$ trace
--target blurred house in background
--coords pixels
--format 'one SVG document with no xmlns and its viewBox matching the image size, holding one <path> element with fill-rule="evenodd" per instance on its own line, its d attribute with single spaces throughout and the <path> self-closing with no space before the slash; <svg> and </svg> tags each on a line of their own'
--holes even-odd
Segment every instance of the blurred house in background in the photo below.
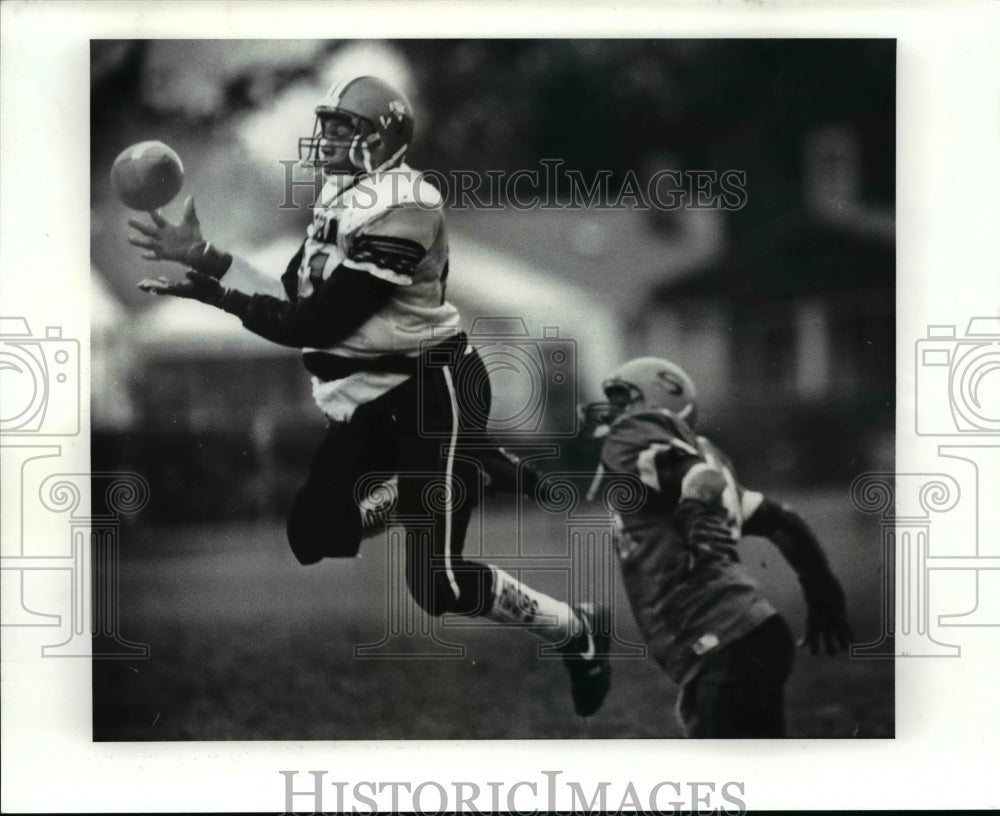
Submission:
<svg viewBox="0 0 1000 816">
<path fill-rule="evenodd" d="M 639 333 L 648 294 L 666 281 L 681 280 L 718 258 L 724 247 L 725 214 L 717 210 L 680 209 L 669 212 L 639 208 L 539 209 L 525 210 L 508 207 L 498 211 L 450 211 L 447 220 L 485 247 L 499 249 L 523 267 L 541 267 L 566 291 L 586 294 L 603 305 L 614 322 L 612 330 L 582 320 L 578 335 L 582 354 L 590 358 L 595 375 L 581 383 L 581 398 L 600 398 L 599 382 L 627 358 L 646 352 L 646 338 Z M 542 306 L 555 318 L 568 311 L 560 299 L 549 298 Z"/>
<path fill-rule="evenodd" d="M 718 210 L 643 211 L 635 209 L 466 211 L 449 217 L 490 246 L 499 246 L 530 263 L 542 262 L 562 279 L 600 297 L 615 316 L 621 356 L 604 369 L 604 375 L 625 358 L 649 354 L 670 357 L 685 366 L 699 386 L 704 429 L 724 441 L 752 477 L 768 481 L 833 482 L 851 478 L 866 467 L 892 467 L 895 390 L 895 237 L 892 211 L 863 201 L 862 147 L 851 125 L 820 126 L 804 135 L 802 147 L 801 200 L 766 222 L 726 240 L 726 215 Z M 598 346 L 601 338 L 587 334 L 590 345 Z M 588 395 L 599 398 L 591 380 Z"/>
<path fill-rule="evenodd" d="M 270 413 L 276 423 L 296 421 L 309 399 L 308 381 L 303 382 L 300 352 L 269 342 L 245 329 L 237 318 L 192 300 L 164 297 L 150 299 L 150 306 L 141 313 L 142 330 L 136 338 L 136 352 L 143 365 L 133 380 L 133 395 L 141 423 L 146 427 L 172 427 L 193 431 L 255 427 L 262 412 Z M 268 269 L 270 259 L 285 251 L 290 258 L 298 246 L 296 241 L 285 241 L 247 257 L 250 262 Z"/>
<path fill-rule="evenodd" d="M 777 218 L 729 246 L 724 256 L 687 279 L 656 286 L 643 311 L 644 346 L 680 360 L 697 382 L 704 405 L 704 418 L 715 434 L 727 438 L 727 447 L 764 479 L 836 480 L 873 466 L 891 468 L 895 401 L 895 242 L 892 212 L 865 204 L 860 197 L 860 147 L 852 129 L 838 126 L 809 132 L 804 145 L 803 205 L 799 210 Z"/>
</svg>

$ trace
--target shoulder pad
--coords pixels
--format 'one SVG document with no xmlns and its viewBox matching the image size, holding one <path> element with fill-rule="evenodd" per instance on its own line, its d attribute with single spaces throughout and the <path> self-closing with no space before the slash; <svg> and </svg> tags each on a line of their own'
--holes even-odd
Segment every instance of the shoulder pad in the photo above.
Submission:
<svg viewBox="0 0 1000 816">
<path fill-rule="evenodd" d="M 611 425 L 602 447 L 602 460 L 611 471 L 630 471 L 643 453 L 650 450 L 659 451 L 672 450 L 682 458 L 693 457 L 702 458 L 696 438 L 687 426 L 668 411 L 653 409 L 646 411 L 630 412 L 617 418 Z"/>
<path fill-rule="evenodd" d="M 425 174 L 405 165 L 363 178 L 367 187 L 372 190 L 381 207 L 402 207 L 411 206 L 427 211 L 439 209 L 444 202 L 439 189 L 428 181 Z"/>
<path fill-rule="evenodd" d="M 618 417 L 610 427 L 609 436 L 617 436 L 623 439 L 632 439 L 639 444 L 675 441 L 682 447 L 690 449 L 691 454 L 699 455 L 698 438 L 685 422 L 667 409 L 649 409 L 647 410 L 628 412 Z"/>
</svg>

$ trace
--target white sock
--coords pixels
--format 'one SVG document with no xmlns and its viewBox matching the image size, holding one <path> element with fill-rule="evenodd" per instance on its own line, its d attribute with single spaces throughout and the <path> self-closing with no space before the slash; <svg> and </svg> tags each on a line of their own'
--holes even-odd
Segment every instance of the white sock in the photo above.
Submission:
<svg viewBox="0 0 1000 816">
<path fill-rule="evenodd" d="M 570 605 L 531 588 L 518 579 L 498 568 L 490 565 L 493 575 L 493 602 L 490 611 L 484 616 L 497 622 L 519 624 L 543 641 L 562 646 L 585 631 L 583 623 Z"/>
</svg>

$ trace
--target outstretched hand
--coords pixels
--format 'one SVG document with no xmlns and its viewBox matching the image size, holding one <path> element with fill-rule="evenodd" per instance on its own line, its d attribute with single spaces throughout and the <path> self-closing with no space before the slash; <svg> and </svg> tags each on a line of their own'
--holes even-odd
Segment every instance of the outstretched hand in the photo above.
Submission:
<svg viewBox="0 0 1000 816">
<path fill-rule="evenodd" d="M 167 220 L 160 209 L 149 213 L 153 223 L 151 224 L 135 218 L 128 218 L 128 224 L 140 234 L 129 234 L 128 239 L 129 243 L 142 249 L 141 255 L 144 259 L 176 261 L 190 265 L 194 264 L 197 258 L 205 250 L 205 244 L 196 212 L 193 197 L 189 196 L 185 202 L 181 221 L 175 224 Z"/>
<path fill-rule="evenodd" d="M 832 574 L 810 584 L 805 590 L 807 609 L 806 631 L 798 646 L 808 646 L 812 655 L 817 655 L 823 647 L 830 656 L 848 648 L 854 637 L 846 618 L 846 607 L 844 594 L 835 577 Z"/>
<path fill-rule="evenodd" d="M 190 269 L 186 274 L 187 281 L 176 281 L 163 277 L 156 279 L 145 279 L 139 282 L 138 288 L 146 292 L 157 295 L 169 295 L 189 299 L 193 299 L 210 305 L 219 306 L 226 291 L 214 277 Z"/>
</svg>

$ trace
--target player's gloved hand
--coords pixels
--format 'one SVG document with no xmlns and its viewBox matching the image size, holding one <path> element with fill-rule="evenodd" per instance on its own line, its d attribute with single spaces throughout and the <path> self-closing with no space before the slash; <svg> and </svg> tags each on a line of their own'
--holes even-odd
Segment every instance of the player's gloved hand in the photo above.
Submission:
<svg viewBox="0 0 1000 816">
<path fill-rule="evenodd" d="M 148 279 L 139 282 L 138 288 L 149 293 L 159 295 L 166 295 L 197 300 L 210 305 L 221 307 L 223 298 L 226 291 L 214 277 L 199 272 L 195 270 L 189 270 L 186 274 L 187 281 L 175 281 L 162 277 L 156 280 Z"/>
<path fill-rule="evenodd" d="M 802 581 L 803 588 L 807 604 L 807 619 L 805 636 L 799 641 L 799 646 L 808 645 L 811 655 L 817 655 L 824 646 L 827 653 L 833 655 L 842 650 L 846 650 L 854 638 L 846 618 L 846 606 L 844 594 L 835 576 L 828 572 Z"/>
<path fill-rule="evenodd" d="M 685 498 L 680 501 L 674 514 L 674 521 L 684 543 L 686 552 L 686 569 L 689 573 L 700 564 L 721 560 L 735 562 L 739 562 L 739 554 L 721 506 L 710 505 L 698 499 Z"/>
<path fill-rule="evenodd" d="M 698 564 L 716 560 L 739 561 L 739 556 L 727 520 L 727 515 L 722 503 L 722 496 L 726 488 L 725 478 L 720 472 L 704 463 L 694 467 L 685 477 L 682 484 L 680 501 L 674 515 L 675 523 L 687 550 L 687 569 L 691 572 Z"/>
<path fill-rule="evenodd" d="M 221 277 L 229 267 L 231 257 L 215 248 L 203 238 L 193 199 L 190 195 L 185 202 L 181 221 L 175 224 L 167 220 L 159 209 L 150 213 L 152 224 L 131 217 L 127 223 L 139 234 L 129 234 L 128 241 L 143 250 L 141 256 L 148 260 L 176 261 L 216 278 Z"/>
</svg>

